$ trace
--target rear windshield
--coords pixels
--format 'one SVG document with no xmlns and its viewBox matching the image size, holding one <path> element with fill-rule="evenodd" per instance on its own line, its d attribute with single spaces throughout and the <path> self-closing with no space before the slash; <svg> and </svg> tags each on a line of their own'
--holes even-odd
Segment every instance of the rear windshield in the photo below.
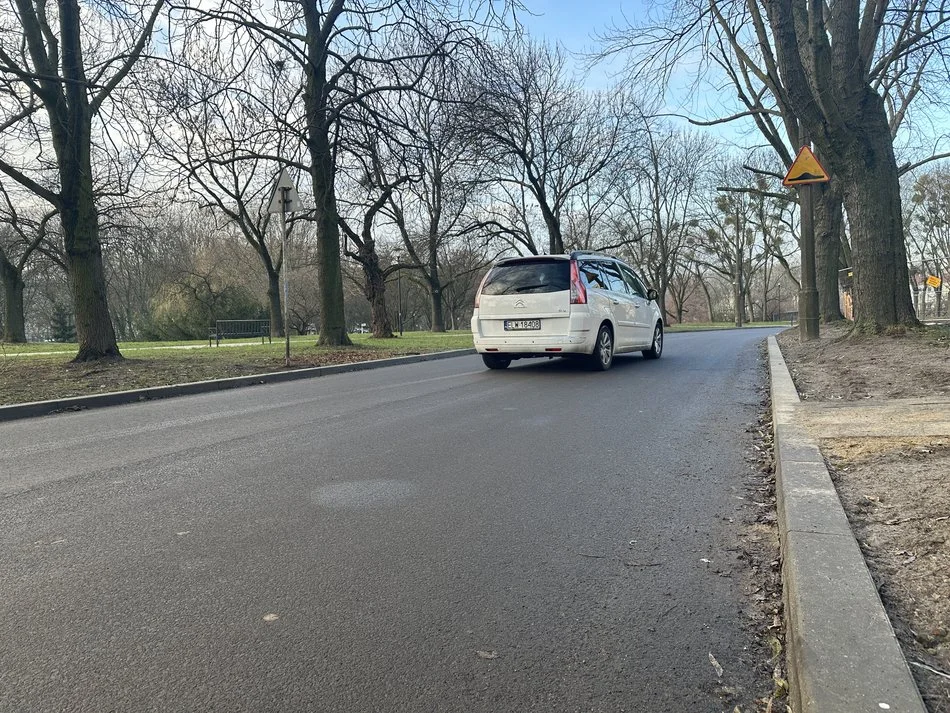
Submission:
<svg viewBox="0 0 950 713">
<path fill-rule="evenodd" d="M 522 261 L 514 263 L 498 265 L 491 269 L 482 290 L 483 295 L 506 295 L 556 292 L 570 289 L 570 273 L 569 260 L 548 260 Z"/>
</svg>

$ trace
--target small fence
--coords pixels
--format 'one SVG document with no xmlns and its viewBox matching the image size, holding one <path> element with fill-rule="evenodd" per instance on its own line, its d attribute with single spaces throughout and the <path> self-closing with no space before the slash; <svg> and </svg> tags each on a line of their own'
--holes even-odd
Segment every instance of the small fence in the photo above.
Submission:
<svg viewBox="0 0 950 713">
<path fill-rule="evenodd" d="M 217 320 L 209 330 L 209 347 L 213 340 L 219 347 L 221 340 L 229 338 L 239 338 L 260 337 L 263 345 L 265 337 L 271 343 L 270 320 Z"/>
</svg>

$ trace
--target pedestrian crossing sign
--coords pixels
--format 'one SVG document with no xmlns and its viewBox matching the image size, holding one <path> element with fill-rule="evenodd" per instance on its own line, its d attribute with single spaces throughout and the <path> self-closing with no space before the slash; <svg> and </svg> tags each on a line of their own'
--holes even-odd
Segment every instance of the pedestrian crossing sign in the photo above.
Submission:
<svg viewBox="0 0 950 713">
<path fill-rule="evenodd" d="M 830 178 L 825 170 L 821 165 L 814 154 L 808 146 L 803 146 L 783 179 L 783 185 L 789 187 L 824 182 L 828 182 Z"/>
</svg>

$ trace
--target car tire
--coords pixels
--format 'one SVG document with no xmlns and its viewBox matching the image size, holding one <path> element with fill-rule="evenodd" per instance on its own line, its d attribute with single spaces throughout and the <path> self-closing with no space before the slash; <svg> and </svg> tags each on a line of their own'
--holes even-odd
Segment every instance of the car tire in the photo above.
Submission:
<svg viewBox="0 0 950 713">
<path fill-rule="evenodd" d="M 497 370 L 505 369 L 511 364 L 511 359 L 495 355 L 483 354 L 482 358 L 485 365 L 488 369 Z"/>
<path fill-rule="evenodd" d="M 611 368 L 614 355 L 614 345 L 613 334 L 610 328 L 607 324 L 602 324 L 598 332 L 593 351 L 589 358 L 589 364 L 592 369 L 596 371 L 605 371 Z"/>
<path fill-rule="evenodd" d="M 662 354 L 664 336 L 662 323 L 657 322 L 654 331 L 652 343 L 650 349 L 644 350 L 642 352 L 643 356 L 648 359 L 659 359 Z"/>
</svg>

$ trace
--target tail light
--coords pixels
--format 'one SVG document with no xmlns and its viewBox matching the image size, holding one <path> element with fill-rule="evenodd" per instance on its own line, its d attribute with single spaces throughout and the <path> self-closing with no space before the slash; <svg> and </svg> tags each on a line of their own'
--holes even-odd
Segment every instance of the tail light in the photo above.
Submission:
<svg viewBox="0 0 950 713">
<path fill-rule="evenodd" d="M 479 307 L 481 293 L 485 283 L 491 271 L 492 270 L 488 270 L 482 279 L 476 292 L 474 305 L 477 310 Z"/>
<path fill-rule="evenodd" d="M 570 304 L 587 304 L 587 295 L 586 288 L 581 279 L 577 261 L 571 258 L 570 265 Z"/>
</svg>

